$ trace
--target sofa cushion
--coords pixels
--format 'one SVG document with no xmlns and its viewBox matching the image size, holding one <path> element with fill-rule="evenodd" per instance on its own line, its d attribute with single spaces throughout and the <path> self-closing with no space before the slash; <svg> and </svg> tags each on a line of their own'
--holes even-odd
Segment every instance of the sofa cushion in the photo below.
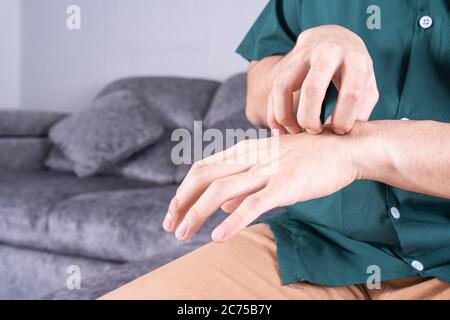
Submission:
<svg viewBox="0 0 450 320">
<path fill-rule="evenodd" d="M 188 243 L 177 241 L 173 235 L 164 231 L 162 227 L 162 222 L 167 210 L 169 202 L 175 193 L 177 185 L 169 185 L 136 190 L 125 190 L 98 192 L 80 195 L 55 204 L 47 218 L 47 227 L 52 243 L 52 247 L 63 252 L 76 252 L 86 256 L 108 259 L 116 261 L 135 261 L 148 259 L 155 255 L 172 249 L 181 252 L 187 252 L 200 245 L 209 241 L 213 225 L 219 222 L 223 218 L 223 214 L 216 215 L 211 219 L 197 236 Z"/>
<path fill-rule="evenodd" d="M 147 188 L 155 185 L 150 183 L 117 177 L 101 176 L 93 178 L 80 179 L 72 175 L 48 171 L 13 172 L 5 170 L 0 170 L 0 242 L 39 248 L 47 248 L 51 249 L 48 225 L 48 219 L 53 207 L 63 200 L 67 200 L 79 195 L 108 190 L 129 190 Z"/>
<path fill-rule="evenodd" d="M 45 167 L 52 170 L 61 172 L 70 173 L 75 173 L 74 168 L 74 164 L 68 158 L 64 156 L 63 152 L 57 146 L 53 146 L 50 151 L 47 158 L 45 159 L 44 166 Z"/>
<path fill-rule="evenodd" d="M 70 266 L 78 266 L 81 271 L 81 288 L 85 289 L 87 283 L 86 279 L 93 277 L 113 269 L 121 263 L 94 259 L 89 259 L 78 256 L 62 255 L 43 250 L 36 250 L 19 247 L 0 244 L 0 300 L 13 299 L 40 299 L 52 292 L 59 290 L 63 287 L 72 292 L 82 290 L 69 290 L 66 286 L 66 282 L 70 276 L 68 272 Z"/>
<path fill-rule="evenodd" d="M 197 79 L 192 79 L 173 77 L 141 77 L 139 78 L 129 78 L 116 81 L 105 87 L 99 95 L 101 97 L 114 91 L 126 89 L 143 96 L 148 104 L 152 105 L 160 114 L 167 128 L 171 129 L 182 128 L 192 129 L 194 120 L 201 120 L 206 112 L 216 91 L 220 84 L 216 81 Z"/>
<path fill-rule="evenodd" d="M 245 111 L 246 99 L 246 73 L 239 73 L 225 80 L 218 89 L 204 118 L 204 127 L 213 127 L 217 123 L 225 120 L 234 114 L 239 114 L 243 117 L 239 118 L 244 122 L 242 123 L 247 123 L 244 111 Z"/>
<path fill-rule="evenodd" d="M 154 182 L 163 185 L 172 184 L 176 182 L 175 176 L 176 172 L 176 166 L 171 159 L 172 148 L 174 144 L 171 140 L 171 132 L 168 129 L 155 143 L 118 164 L 114 170 L 114 172 L 128 178 L 137 179 Z"/>
<path fill-rule="evenodd" d="M 172 250 L 161 254 L 157 254 L 147 261 L 132 262 L 113 267 L 105 271 L 84 279 L 82 287 L 78 290 L 72 290 L 65 288 L 57 288 L 60 289 L 45 296 L 44 299 L 49 300 L 93 300 L 98 298 L 113 290 L 114 290 L 139 277 L 179 257 L 180 253 L 177 251 Z"/>
<path fill-rule="evenodd" d="M 50 131 L 50 139 L 74 165 L 74 170 L 79 177 L 85 177 L 95 174 L 153 143 L 161 136 L 164 128 L 158 118 L 144 100 L 127 90 L 120 90 L 103 96 L 95 101 L 92 106 L 76 114 L 67 117 L 55 125 Z"/>
<path fill-rule="evenodd" d="M 47 136 L 50 127 L 67 115 L 62 113 L 43 111 L 21 110 L 0 110 L 0 136 L 5 137 L 40 137 Z"/>
<path fill-rule="evenodd" d="M 137 179 L 152 182 L 159 184 L 171 184 L 177 182 L 177 166 L 171 160 L 171 151 L 173 143 L 171 141 L 170 132 L 166 132 L 158 141 L 139 152 L 122 161 L 115 165 L 108 168 L 103 171 L 104 174 L 114 174 L 133 179 Z M 46 167 L 60 172 L 73 173 L 74 169 L 73 163 L 65 157 L 63 153 L 57 147 L 53 147 L 45 163 Z"/>
<path fill-rule="evenodd" d="M 241 73 L 233 76 L 226 80 L 219 88 L 204 119 L 204 125 L 205 129 L 215 129 L 220 130 L 223 135 L 224 141 L 223 148 L 225 149 L 229 145 L 236 143 L 245 137 L 246 131 L 248 129 L 254 129 L 254 127 L 247 119 L 245 114 L 246 94 L 246 73 Z M 228 140 L 234 137 L 234 143 Z M 253 133 L 256 138 L 256 131 L 250 133 Z"/>
<path fill-rule="evenodd" d="M 178 242 L 173 235 L 165 232 L 161 226 L 168 204 L 178 185 L 159 187 L 151 183 L 117 177 L 103 176 L 81 179 L 71 175 L 46 171 L 25 173 L 2 171 L 0 175 L 0 242 L 15 245 L 114 261 L 144 260 L 170 249 L 186 252 L 210 240 L 210 231 L 223 217 L 223 213 L 214 216 L 194 239 L 187 243 Z"/>
<path fill-rule="evenodd" d="M 51 147 L 51 144 L 48 139 L 41 137 L 24 137 L 6 138 L 0 138 L 0 167 L 4 170 L 14 170 L 18 171 L 31 170 L 39 170 L 41 169 Z"/>
</svg>

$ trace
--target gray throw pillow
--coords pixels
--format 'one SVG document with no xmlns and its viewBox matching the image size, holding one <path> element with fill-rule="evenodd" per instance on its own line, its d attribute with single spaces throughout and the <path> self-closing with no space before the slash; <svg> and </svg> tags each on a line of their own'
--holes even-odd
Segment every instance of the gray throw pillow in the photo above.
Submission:
<svg viewBox="0 0 450 320">
<path fill-rule="evenodd" d="M 219 82 L 215 81 L 199 79 L 192 79 L 173 77 L 139 77 L 133 78 L 121 79 L 110 84 L 100 92 L 99 97 L 120 90 L 129 90 L 141 94 L 147 102 L 159 112 L 166 127 L 171 129 L 182 128 L 192 129 L 194 120 L 201 120 L 204 114 L 208 108 L 215 93 L 220 84 Z"/>
<path fill-rule="evenodd" d="M 116 170 L 117 173 L 125 177 L 130 178 L 154 182 L 160 184 L 171 184 L 176 182 L 176 177 L 175 177 L 177 168 L 171 159 L 172 145 L 170 132 L 166 132 L 155 144 L 153 144 L 142 151 L 123 161 Z"/>
<path fill-rule="evenodd" d="M 73 173 L 74 171 L 74 165 L 71 161 L 66 158 L 62 152 L 58 147 L 54 146 L 51 150 L 45 162 L 45 167 L 50 169 L 53 170 L 68 173 Z"/>
<path fill-rule="evenodd" d="M 237 112 L 242 112 L 243 116 L 243 120 L 246 120 L 244 113 L 246 101 L 246 87 L 247 85 L 245 73 L 239 73 L 229 78 L 223 82 L 216 92 L 213 98 L 209 108 L 203 120 L 205 127 L 213 127 L 218 122 L 225 120 Z"/>
<path fill-rule="evenodd" d="M 80 177 L 86 177 L 99 173 L 138 151 L 143 149 L 153 143 L 162 135 L 164 128 L 159 118 L 141 97 L 128 90 L 119 90 L 103 96 L 94 101 L 91 107 L 65 118 L 52 127 L 49 135 L 51 140 L 73 164 L 75 173 Z"/>
</svg>

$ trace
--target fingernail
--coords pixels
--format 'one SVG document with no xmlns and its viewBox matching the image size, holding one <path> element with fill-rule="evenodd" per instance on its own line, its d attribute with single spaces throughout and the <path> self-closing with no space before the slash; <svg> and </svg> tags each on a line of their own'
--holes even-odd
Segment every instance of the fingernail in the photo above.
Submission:
<svg viewBox="0 0 450 320">
<path fill-rule="evenodd" d="M 180 240 L 183 239 L 187 232 L 187 223 L 184 219 L 177 229 L 175 233 L 176 237 Z"/>
<path fill-rule="evenodd" d="M 312 129 L 305 129 L 307 133 L 314 135 L 320 133 L 321 131 L 316 130 Z"/>
<path fill-rule="evenodd" d="M 213 241 L 223 241 L 225 238 L 227 231 L 226 233 L 226 228 L 222 226 L 219 226 L 213 231 L 211 236 Z"/>
<path fill-rule="evenodd" d="M 332 130 L 334 131 L 334 132 L 339 135 L 343 135 L 347 133 L 347 132 L 341 129 L 337 128 L 336 128 Z"/>
<path fill-rule="evenodd" d="M 299 133 L 299 132 L 298 128 L 293 127 L 289 127 L 289 126 L 285 128 L 290 132 L 288 133 L 295 134 Z"/>
<path fill-rule="evenodd" d="M 173 219 L 171 214 L 172 213 L 168 212 L 167 213 L 164 220 L 163 225 L 164 229 L 168 231 L 171 229 L 173 223 Z"/>
<path fill-rule="evenodd" d="M 332 119 L 330 115 L 325 122 L 325 124 L 331 124 L 331 121 Z"/>
</svg>

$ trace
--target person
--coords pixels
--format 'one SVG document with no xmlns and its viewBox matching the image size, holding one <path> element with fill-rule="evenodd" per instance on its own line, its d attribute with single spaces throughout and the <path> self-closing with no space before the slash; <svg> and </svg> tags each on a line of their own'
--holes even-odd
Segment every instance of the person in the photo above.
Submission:
<svg viewBox="0 0 450 320">
<path fill-rule="evenodd" d="M 249 62 L 246 115 L 254 125 L 273 129 L 279 144 L 278 155 L 256 163 L 227 163 L 233 154 L 238 157 L 251 156 L 265 148 L 256 140 L 246 140 L 223 152 L 195 163 L 171 202 L 163 227 L 181 240 L 189 240 L 208 218 L 220 207 L 231 214 L 212 232 L 213 242 L 106 295 L 102 299 L 423 299 L 450 299 L 450 37 L 450 1 L 404 0 L 339 1 L 335 0 L 296 1 L 270 0 L 237 50 Z M 286 212 L 264 218 L 263 214 L 272 208 L 287 206 Z M 275 174 L 262 174 L 276 160 L 278 168 Z M 256 219 L 263 222 L 248 227 Z"/>
</svg>

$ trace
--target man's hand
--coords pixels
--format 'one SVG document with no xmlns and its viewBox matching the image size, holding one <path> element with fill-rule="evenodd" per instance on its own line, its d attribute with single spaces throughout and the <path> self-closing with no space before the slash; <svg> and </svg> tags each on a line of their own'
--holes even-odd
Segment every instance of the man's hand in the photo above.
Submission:
<svg viewBox="0 0 450 320">
<path fill-rule="evenodd" d="M 306 30 L 299 35 L 296 46 L 288 55 L 271 57 L 252 63 L 249 70 L 249 89 L 257 87 L 261 89 L 249 93 L 247 104 L 247 114 L 256 119 L 255 113 L 259 112 L 264 94 L 262 88 L 268 88 L 259 79 L 264 79 L 272 84 L 265 96 L 268 100 L 267 109 L 264 115 L 267 119 L 266 124 L 273 129 L 277 129 L 281 132 L 298 133 L 302 128 L 312 134 L 320 133 L 322 129 L 322 124 L 320 120 L 321 108 L 328 87 L 332 82 L 339 91 L 338 99 L 331 118 L 327 119 L 326 123 L 331 123 L 332 130 L 337 134 L 346 134 L 351 128 L 356 120 L 364 121 L 368 119 L 378 99 L 378 92 L 371 58 L 362 39 L 350 30 L 339 26 L 327 25 Z"/>
<path fill-rule="evenodd" d="M 172 232 L 176 230 L 176 236 L 181 240 L 188 240 L 212 214 L 220 207 L 231 214 L 212 234 L 214 241 L 226 241 L 261 215 L 273 208 L 292 204 L 329 195 L 352 183 L 356 178 L 377 181 L 405 190 L 450 199 L 450 124 L 430 121 L 386 121 L 356 122 L 351 132 L 347 135 L 341 136 L 332 134 L 329 126 L 325 126 L 323 134 L 311 135 L 305 133 L 294 135 L 286 135 L 264 139 L 246 140 L 223 152 L 218 153 L 195 164 L 179 188 L 169 207 L 169 211 L 163 224 L 165 229 Z M 267 152 L 268 147 L 274 145 L 263 141 L 272 141 L 279 138 L 277 152 Z M 246 161 L 256 159 L 260 161 Z"/>
<path fill-rule="evenodd" d="M 212 237 L 214 241 L 224 241 L 236 234 L 264 213 L 271 209 L 325 196 L 334 193 L 349 184 L 357 178 L 357 172 L 353 158 L 353 144 L 348 136 L 337 136 L 327 129 L 320 135 L 311 135 L 304 133 L 296 135 L 286 135 L 264 139 L 244 140 L 233 147 L 196 163 L 187 175 L 170 204 L 169 211 L 163 224 L 167 231 L 175 231 L 176 237 L 180 240 L 190 239 L 210 216 L 221 207 L 231 215 L 213 232 Z M 268 143 L 274 139 L 277 145 Z M 248 161 L 254 158 L 258 161 Z"/>
</svg>

